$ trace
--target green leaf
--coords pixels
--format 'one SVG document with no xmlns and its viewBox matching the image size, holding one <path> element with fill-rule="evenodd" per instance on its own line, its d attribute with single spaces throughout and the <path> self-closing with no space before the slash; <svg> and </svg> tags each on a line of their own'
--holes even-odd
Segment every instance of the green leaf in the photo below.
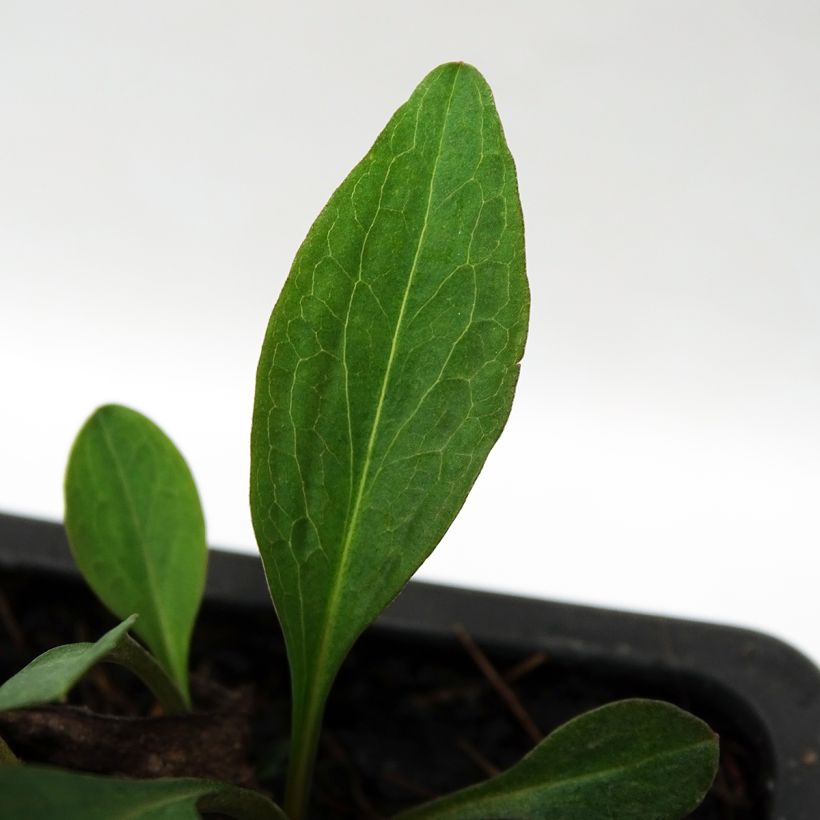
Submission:
<svg viewBox="0 0 820 820">
<path fill-rule="evenodd" d="M 398 815 L 396 820 L 492 820 L 499 817 L 521 820 L 663 820 L 681 820 L 700 803 L 714 778 L 718 759 L 718 739 L 705 723 L 668 703 L 644 700 L 629 700 L 611 704 L 581 715 L 553 732 L 515 766 L 492 779 Z"/>
<path fill-rule="evenodd" d="M 458 512 L 508 417 L 526 336 L 529 302 L 525 273 L 523 227 L 514 164 L 506 144 L 489 87 L 474 67 L 449 63 L 433 70 L 392 118 L 371 149 L 328 201 L 302 245 L 270 319 L 259 362 L 252 434 L 251 506 L 254 526 L 270 589 L 285 633 L 293 681 L 296 744 L 315 733 L 329 686 L 355 638 L 398 592 L 439 541 Z"/>
<path fill-rule="evenodd" d="M 103 660 L 122 642 L 127 639 L 127 631 L 137 619 L 137 615 L 132 615 L 124 621 L 106 633 L 95 643 L 76 643 L 52 648 L 36 658 L 0 687 L 0 711 L 5 711 L 39 705 L 63 699 L 75 683 L 92 667 Z"/>
<path fill-rule="evenodd" d="M 276 805 L 261 794 L 214 781 L 194 779 L 131 780 L 90 775 L 56 769 L 23 766 L 19 767 L 0 767 L 0 816 L 33 820 L 181 820 L 192 820 L 200 817 L 199 811 L 219 812 L 243 820 L 288 820 Z"/>
<path fill-rule="evenodd" d="M 204 520 L 196 487 L 185 460 L 167 436 L 146 417 L 124 406 L 108 405 L 97 409 L 81 430 L 71 450 L 65 482 L 66 528 L 75 560 L 84 577 L 103 603 L 120 618 L 133 611 L 141 615 L 136 630 L 167 670 L 188 701 L 188 662 L 190 638 L 204 588 L 207 557 Z"/>
</svg>

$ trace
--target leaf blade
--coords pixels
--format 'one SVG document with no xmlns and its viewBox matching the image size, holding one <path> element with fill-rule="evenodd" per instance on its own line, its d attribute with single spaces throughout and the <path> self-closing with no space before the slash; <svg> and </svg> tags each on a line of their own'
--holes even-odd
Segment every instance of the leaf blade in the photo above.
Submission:
<svg viewBox="0 0 820 820">
<path fill-rule="evenodd" d="M 127 636 L 128 630 L 138 618 L 135 614 L 110 630 L 94 643 L 76 643 L 55 647 L 38 656 L 0 687 L 0 712 L 44 704 L 62 699 L 76 682 L 92 667 L 106 658 Z"/>
<path fill-rule="evenodd" d="M 106 405 L 96 410 L 83 426 L 71 450 L 65 480 L 65 524 L 72 552 L 82 575 L 103 603 L 120 618 L 133 611 L 141 615 L 135 631 L 143 638 L 189 701 L 187 668 L 190 638 L 204 588 L 207 553 L 204 519 L 196 487 L 185 460 L 167 436 L 156 425 L 140 413 L 119 405 Z"/>
<path fill-rule="evenodd" d="M 64 770 L 30 766 L 0 768 L 0 815 L 7 817 L 49 818 L 58 817 L 68 820 L 198 820 L 200 814 L 196 805 L 201 804 L 202 810 L 218 811 L 240 819 L 255 820 L 288 820 L 279 808 L 260 794 L 215 781 L 188 778 L 141 780 L 98 776 Z"/>
<path fill-rule="evenodd" d="M 515 766 L 494 778 L 397 815 L 396 820 L 489 820 L 512 817 L 528 820 L 609 820 L 614 809 L 621 820 L 681 820 L 700 803 L 712 782 L 717 766 L 717 738 L 705 723 L 674 706 L 656 701 L 626 700 L 595 709 L 560 726 Z"/>
<path fill-rule="evenodd" d="M 523 231 L 514 166 L 486 83 L 474 68 L 452 63 L 434 70 L 396 113 L 371 150 L 332 196 L 303 243 L 270 320 L 259 364 L 252 439 L 251 508 L 270 589 L 287 639 L 296 700 L 321 701 L 353 640 L 398 591 L 442 537 L 463 502 L 509 413 L 526 331 L 529 300 L 524 270 Z"/>
</svg>

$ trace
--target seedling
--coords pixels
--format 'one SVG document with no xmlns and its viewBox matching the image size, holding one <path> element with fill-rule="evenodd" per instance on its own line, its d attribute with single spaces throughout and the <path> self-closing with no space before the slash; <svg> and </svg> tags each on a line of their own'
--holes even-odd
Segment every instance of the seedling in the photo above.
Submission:
<svg viewBox="0 0 820 820">
<path fill-rule="evenodd" d="M 258 794 L 205 780 L 128 781 L 25 766 L 0 768 L 0 810 L 10 816 L 190 818 L 198 808 L 244 818 L 305 818 L 325 702 L 340 666 L 358 636 L 396 595 L 438 543 L 464 502 L 510 411 L 526 335 L 529 309 L 522 220 L 515 169 L 488 86 L 475 68 L 447 63 L 427 76 L 326 204 L 301 247 L 270 319 L 259 362 L 251 439 L 251 513 L 270 591 L 284 633 L 291 676 L 292 726 L 284 809 Z M 142 676 L 169 710 L 189 708 L 188 657 L 190 638 L 204 583 L 206 554 L 204 523 L 192 477 L 181 455 L 154 423 L 127 407 L 107 406 L 97 411 L 79 434 L 70 458 L 66 481 L 66 526 L 76 562 L 94 592 L 124 622 L 97 642 L 50 650 L 0 688 L 0 709 L 57 699 L 90 665 L 106 659 L 123 662 Z M 705 723 L 666 703 L 636 700 L 611 704 L 577 718 L 552 733 L 510 770 L 485 782 L 400 814 L 406 820 L 489 818 L 684 818 L 700 801 L 716 772 L 717 740 Z M 131 628 L 147 648 L 127 637 Z"/>
</svg>

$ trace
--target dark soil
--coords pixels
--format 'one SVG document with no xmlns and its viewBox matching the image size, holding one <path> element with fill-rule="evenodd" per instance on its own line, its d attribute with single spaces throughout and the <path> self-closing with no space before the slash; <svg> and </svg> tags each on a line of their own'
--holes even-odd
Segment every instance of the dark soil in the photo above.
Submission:
<svg viewBox="0 0 820 820">
<path fill-rule="evenodd" d="M 282 795 L 289 714 L 287 664 L 273 611 L 205 606 L 196 629 L 192 662 L 196 716 L 163 717 L 139 683 L 119 667 L 99 666 L 73 691 L 68 704 L 0 715 L 0 733 L 24 760 L 75 766 L 90 771 L 140 776 L 183 775 L 211 776 Z M 373 629 L 360 640 L 342 670 L 328 706 L 314 793 L 315 818 L 385 818 L 402 808 L 475 782 L 512 764 L 532 746 L 531 734 L 477 665 L 454 630 L 452 639 L 431 644 Z M 675 702 L 705 719 L 721 736 L 721 768 L 712 793 L 692 817 L 701 820 L 762 820 L 768 816 L 766 752 L 755 747 L 744 730 L 745 721 L 694 681 L 640 678 L 627 667 L 585 668 L 539 654 L 482 647 L 533 725 L 545 733 L 585 710 L 624 697 L 658 697 Z M 64 642 L 95 639 L 115 623 L 83 586 L 44 574 L 0 576 L 0 680 L 4 680 L 44 650 Z"/>
</svg>

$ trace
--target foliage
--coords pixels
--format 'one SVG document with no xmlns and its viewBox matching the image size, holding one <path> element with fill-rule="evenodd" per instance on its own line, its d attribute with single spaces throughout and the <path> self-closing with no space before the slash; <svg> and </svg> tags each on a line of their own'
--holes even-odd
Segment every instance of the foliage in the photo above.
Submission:
<svg viewBox="0 0 820 820">
<path fill-rule="evenodd" d="M 137 616 L 133 615 L 125 621 L 113 628 L 94 643 L 76 643 L 52 648 L 35 659 L 0 687 L 0 712 L 53 702 L 64 698 L 68 691 L 89 669 L 109 655 L 124 638 Z"/>
<path fill-rule="evenodd" d="M 0 767 L 0 808 L 6 818 L 58 818 L 62 820 L 195 820 L 201 811 L 227 813 L 239 820 L 287 820 L 284 814 L 271 802 L 258 793 L 217 782 L 192 778 L 141 780 L 97 776 L 35 766 L 13 767 Z"/>
<path fill-rule="evenodd" d="M 140 617 L 135 629 L 175 681 L 188 702 L 188 657 L 190 638 L 204 588 L 207 557 L 204 520 L 196 487 L 186 462 L 169 438 L 146 417 L 127 407 L 109 405 L 99 408 L 83 426 L 71 450 L 65 480 L 65 523 L 74 558 L 87 583 L 114 614 L 123 619 L 135 611 Z"/>
<path fill-rule="evenodd" d="M 251 511 L 262 560 L 287 647 L 293 694 L 290 763 L 284 811 L 260 795 L 207 780 L 128 781 L 32 767 L 0 765 L 0 815 L 21 817 L 190 818 L 203 810 L 244 818 L 303 818 L 307 815 L 309 790 L 325 702 L 337 671 L 355 640 L 397 593 L 438 543 L 459 510 L 508 418 L 527 331 L 529 296 L 524 263 L 524 234 L 514 166 L 488 86 L 474 67 L 449 63 L 432 71 L 394 115 L 365 157 L 337 189 L 309 231 L 271 316 L 259 361 L 251 440 Z M 61 698 L 88 668 L 101 660 L 122 663 L 141 676 L 169 712 L 189 708 L 188 663 L 190 638 L 203 591 L 206 563 L 205 526 L 196 489 L 186 462 L 165 434 L 141 413 L 110 404 L 97 410 L 82 428 L 71 452 L 65 483 L 67 532 L 78 567 L 103 603 L 124 621 L 96 642 L 52 648 L 0 688 L 0 709 L 16 709 Z M 488 781 L 403 813 L 399 818 L 515 818 L 677 820 L 694 808 L 710 785 L 717 765 L 717 739 L 704 722 L 668 704 L 634 699 L 595 709 L 553 732 L 512 768 Z M 12 750 L 0 743 L 0 763 L 16 763 Z M 147 649 L 126 634 L 132 627 Z"/>
<path fill-rule="evenodd" d="M 331 197 L 299 250 L 268 327 L 259 362 L 252 434 L 251 505 L 255 529 L 271 592 L 285 633 L 292 676 L 294 761 L 288 806 L 297 815 L 310 773 L 323 706 L 336 672 L 356 637 L 394 597 L 443 536 L 462 504 L 509 414 L 526 332 L 529 302 L 524 266 L 523 228 L 514 167 L 487 84 L 473 67 L 452 63 L 433 71 L 395 114 L 368 153 Z"/>
</svg>

